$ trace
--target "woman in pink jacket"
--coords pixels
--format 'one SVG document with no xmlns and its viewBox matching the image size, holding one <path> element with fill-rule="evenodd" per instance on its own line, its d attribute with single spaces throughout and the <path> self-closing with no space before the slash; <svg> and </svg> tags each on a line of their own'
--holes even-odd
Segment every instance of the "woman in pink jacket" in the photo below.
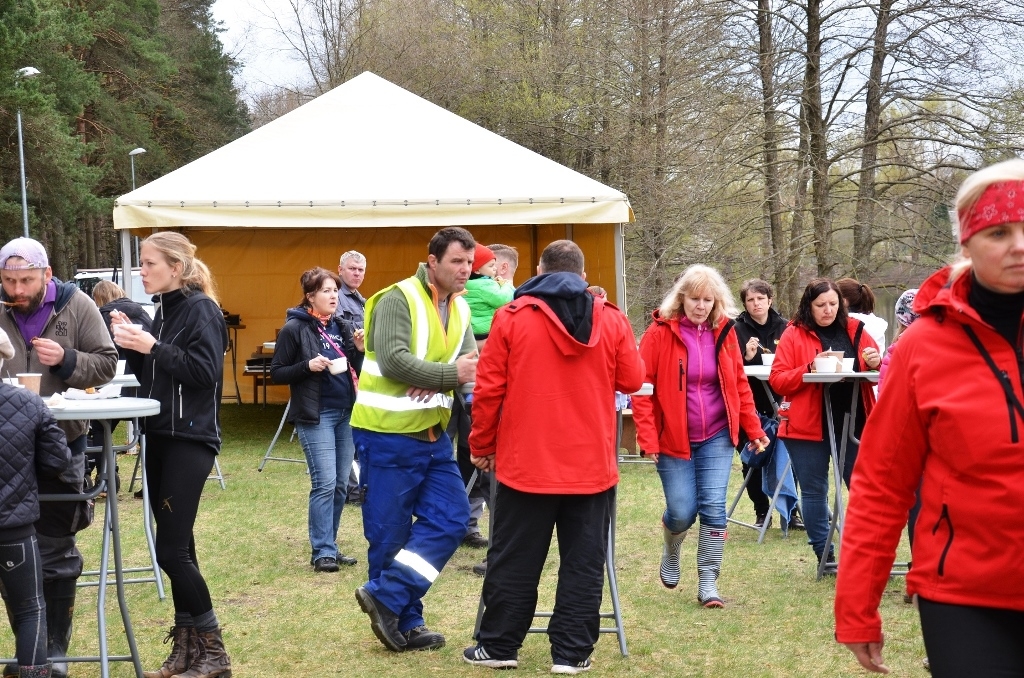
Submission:
<svg viewBox="0 0 1024 678">
<path fill-rule="evenodd" d="M 883 638 L 879 608 L 901 533 L 919 486 L 921 505 L 912 551 L 913 567 L 907 575 L 907 588 L 917 599 L 926 651 L 933 676 L 1024 676 L 1024 576 L 1024 522 L 1021 508 L 1024 489 L 1024 313 L 1024 160 L 1012 160 L 975 172 L 961 186 L 955 203 L 964 261 L 937 272 L 922 284 L 913 308 L 922 316 L 904 333 L 889 366 L 881 398 L 864 431 L 842 541 L 843 565 L 839 574 L 835 600 L 836 636 L 869 671 L 888 673 L 882 656 Z"/>
<path fill-rule="evenodd" d="M 680 580 L 679 553 L 687 531 L 701 515 L 697 554 L 698 602 L 707 609 L 725 606 L 717 589 L 726 533 L 726 494 L 732 462 L 741 426 L 755 446 L 766 447 L 769 442 L 762 429 L 749 384 L 743 370 L 742 356 L 731 316 L 737 314 L 730 292 L 717 270 L 694 264 L 679 277 L 657 311 L 639 346 L 646 366 L 646 381 L 654 385 L 653 395 L 633 397 L 633 410 L 640 446 L 655 461 L 668 503 L 663 518 L 663 545 L 660 570 L 661 582 L 668 588 L 675 588 Z"/>
</svg>

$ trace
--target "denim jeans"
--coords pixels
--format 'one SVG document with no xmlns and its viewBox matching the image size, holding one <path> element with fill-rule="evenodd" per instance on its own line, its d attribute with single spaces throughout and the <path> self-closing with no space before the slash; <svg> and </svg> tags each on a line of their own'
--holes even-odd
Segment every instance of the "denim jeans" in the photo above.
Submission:
<svg viewBox="0 0 1024 678">
<path fill-rule="evenodd" d="M 795 474 L 799 481 L 800 501 L 809 542 L 818 558 L 822 557 L 829 527 L 829 504 L 828 495 L 831 482 L 830 469 L 831 450 L 828 440 L 812 441 L 785 438 L 784 442 L 789 452 Z M 844 482 L 848 486 L 854 463 L 857 456 L 858 446 L 848 441 L 843 473 Z"/>
<path fill-rule="evenodd" d="M 324 557 L 337 558 L 339 554 L 336 539 L 347 494 L 347 484 L 354 455 L 354 447 L 350 423 L 351 409 L 332 409 L 320 411 L 320 424 L 296 423 L 296 430 L 309 467 L 311 486 L 309 497 L 308 528 L 313 560 Z"/>
<path fill-rule="evenodd" d="M 718 528 L 727 527 L 726 511 L 727 491 L 735 449 L 729 437 L 729 429 L 724 429 L 706 441 L 690 444 L 692 458 L 686 459 L 659 454 L 657 468 L 663 487 L 667 504 L 663 519 L 664 524 L 673 532 L 679 532 L 689 529 L 694 523 L 699 512 L 702 525 Z"/>
</svg>

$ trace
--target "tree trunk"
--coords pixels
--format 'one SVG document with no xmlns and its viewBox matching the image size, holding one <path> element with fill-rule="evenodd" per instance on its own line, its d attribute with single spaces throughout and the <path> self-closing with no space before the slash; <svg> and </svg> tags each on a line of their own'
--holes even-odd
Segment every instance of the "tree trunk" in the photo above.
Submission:
<svg viewBox="0 0 1024 678">
<path fill-rule="evenodd" d="M 757 21 L 759 41 L 758 66 L 762 85 L 763 145 L 764 202 L 762 207 L 769 246 L 765 251 L 772 263 L 772 276 L 777 289 L 786 279 L 785 235 L 782 224 L 778 152 L 777 114 L 775 104 L 775 51 L 772 30 L 771 0 L 758 0 Z"/>
<path fill-rule="evenodd" d="M 823 110 L 821 88 L 821 0 L 808 0 L 806 7 L 807 24 L 803 104 L 806 108 L 809 139 L 808 149 L 811 174 L 811 210 L 814 233 L 818 275 L 831 276 L 834 268 L 832 248 L 831 217 L 827 128 Z"/>
</svg>

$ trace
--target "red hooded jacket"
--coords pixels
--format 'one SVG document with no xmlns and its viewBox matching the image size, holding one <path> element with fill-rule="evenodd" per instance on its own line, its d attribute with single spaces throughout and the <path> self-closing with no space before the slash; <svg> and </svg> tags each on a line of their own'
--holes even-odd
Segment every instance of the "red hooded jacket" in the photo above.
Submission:
<svg viewBox="0 0 1024 678">
<path fill-rule="evenodd" d="M 907 590 L 939 603 L 1024 610 L 1024 578 L 1020 575 L 1024 554 L 1024 412 L 1013 412 L 1002 385 L 963 327 L 970 327 L 1005 377 L 1018 403 L 1024 402 L 1020 364 L 1013 347 L 966 303 L 972 275 L 965 273 L 949 283 L 949 267 L 931 276 L 922 286 L 913 306 L 922 316 L 900 336 L 899 349 L 893 356 L 876 410 L 867 420 L 852 481 L 851 494 L 841 546 L 842 559 L 835 598 L 836 636 L 840 642 L 876 642 L 883 637 L 878 607 L 917 488 L 922 502 L 913 549 L 913 567 L 907 576 Z"/>
<path fill-rule="evenodd" d="M 584 345 L 569 335 L 559 317 L 539 298 L 523 295 L 496 312 L 487 343 L 477 367 L 469 442 L 473 456 L 495 455 L 495 471 L 498 481 L 516 490 L 535 494 L 597 494 L 618 483 L 615 392 L 632 393 L 642 386 L 643 368 L 630 324 L 620 309 L 600 298 L 594 299 L 590 340 Z"/>
<path fill-rule="evenodd" d="M 681 338 L 678 319 L 665 320 L 655 310 L 652 323 L 641 338 L 640 351 L 646 367 L 646 381 L 654 385 L 654 394 L 650 396 L 634 396 L 632 400 L 633 415 L 638 434 L 638 444 L 642 450 L 687 459 L 691 456 L 686 410 L 686 375 L 680 366 L 687 365 L 688 357 L 686 346 Z M 751 440 L 756 440 L 764 436 L 749 384 L 743 369 L 743 360 L 733 322 L 724 317 L 714 330 L 717 353 L 717 368 L 728 420 L 730 438 L 734 446 L 739 443 L 739 430 L 741 426 Z"/>
<path fill-rule="evenodd" d="M 823 384 L 803 383 L 803 375 L 810 371 L 809 366 L 823 349 L 817 334 L 801 326 L 790 323 L 779 342 L 769 377 L 769 384 L 774 391 L 785 397 L 780 409 L 779 437 L 822 442 L 825 434 L 823 427 Z M 862 371 L 866 369 L 861 352 L 866 347 L 878 348 L 876 344 L 867 331 L 861 330 L 859 339 L 857 335 L 858 327 L 864 324 L 860 321 L 849 317 L 846 328 L 855 352 L 855 371 Z M 866 415 L 870 413 L 875 402 L 873 384 L 863 379 L 860 385 Z"/>
</svg>

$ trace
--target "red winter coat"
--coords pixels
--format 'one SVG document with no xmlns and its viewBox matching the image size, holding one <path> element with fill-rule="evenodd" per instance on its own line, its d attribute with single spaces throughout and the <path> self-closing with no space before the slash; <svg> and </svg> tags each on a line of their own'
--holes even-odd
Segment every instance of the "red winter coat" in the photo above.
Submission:
<svg viewBox="0 0 1024 678">
<path fill-rule="evenodd" d="M 519 491 L 540 494 L 597 494 L 618 483 L 615 390 L 631 394 L 642 386 L 643 368 L 628 319 L 617 307 L 599 298 L 594 299 L 591 336 L 588 343 L 583 345 L 566 332 L 564 325 L 547 304 L 536 297 L 521 296 L 496 312 L 486 346 L 477 367 L 469 442 L 473 456 L 495 455 L 495 473 L 499 482 Z"/>
<path fill-rule="evenodd" d="M 934 602 L 1024 611 L 1024 577 L 1020 576 L 1024 553 L 1024 416 L 1010 411 L 1005 390 L 963 328 L 970 327 L 1009 381 L 1017 400 L 1024 403 L 1020 365 L 1009 342 L 983 321 L 967 302 L 972 275 L 965 273 L 948 285 L 949 268 L 932 275 L 922 286 L 913 306 L 922 316 L 902 334 L 888 370 L 884 391 L 863 433 L 842 540 L 842 559 L 835 598 L 836 636 L 840 642 L 871 642 L 882 640 L 879 606 L 902 531 L 920 485 L 921 506 L 913 549 L 913 567 L 907 577 L 907 590 Z"/>
<path fill-rule="evenodd" d="M 633 415 L 638 435 L 638 444 L 643 451 L 689 459 L 691 454 L 686 411 L 686 375 L 680 373 L 680 365 L 687 365 L 688 356 L 687 349 L 680 335 L 678 319 L 665 320 L 655 311 L 653 321 L 641 338 L 640 349 L 646 368 L 646 381 L 654 385 L 654 394 L 650 396 L 634 396 L 632 400 Z M 714 330 L 717 353 L 717 370 L 725 404 L 730 438 L 734 446 L 739 443 L 739 430 L 741 426 L 751 440 L 764 437 L 748 380 L 743 370 L 743 361 L 733 322 L 724 317 Z"/>
<path fill-rule="evenodd" d="M 774 391 L 785 397 L 780 409 L 779 437 L 813 441 L 824 441 L 825 433 L 823 427 L 823 384 L 803 383 L 803 375 L 810 372 L 810 365 L 816 356 L 823 351 L 821 342 L 816 333 L 801 326 L 791 323 L 780 339 L 769 377 L 769 384 Z M 864 329 L 857 338 L 857 330 L 864 325 L 861 321 L 851 318 L 847 322 L 847 329 L 855 354 L 855 371 L 867 371 L 861 353 L 865 347 L 877 348 L 876 343 Z M 875 402 L 873 383 L 861 379 L 861 397 L 866 414 L 870 414 Z"/>
</svg>

